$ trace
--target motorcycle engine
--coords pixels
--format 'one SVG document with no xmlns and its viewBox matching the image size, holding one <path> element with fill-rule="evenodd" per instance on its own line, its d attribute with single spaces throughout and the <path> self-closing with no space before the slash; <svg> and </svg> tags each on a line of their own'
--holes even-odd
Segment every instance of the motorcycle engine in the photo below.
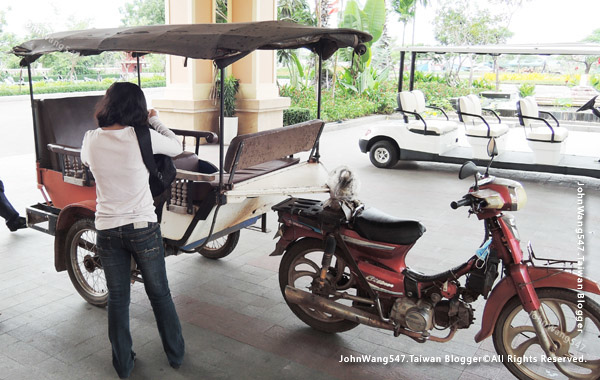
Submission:
<svg viewBox="0 0 600 380">
<path fill-rule="evenodd" d="M 396 300 L 392 309 L 390 317 L 401 325 L 415 332 L 425 332 L 429 330 L 433 327 L 433 305 L 430 301 L 422 299 L 418 300 L 414 300 L 409 298 L 402 298 Z"/>
<path fill-rule="evenodd" d="M 473 323 L 474 317 L 473 313 L 474 309 L 469 305 L 456 299 L 446 300 L 438 302 L 435 306 L 435 325 L 445 328 L 450 327 L 455 327 L 460 329 L 467 328 Z"/>
</svg>

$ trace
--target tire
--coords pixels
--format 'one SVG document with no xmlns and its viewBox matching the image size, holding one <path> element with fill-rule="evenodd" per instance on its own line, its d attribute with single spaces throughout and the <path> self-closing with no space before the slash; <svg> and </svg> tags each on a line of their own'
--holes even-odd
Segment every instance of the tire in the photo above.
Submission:
<svg viewBox="0 0 600 380">
<path fill-rule="evenodd" d="M 199 253 L 206 258 L 215 260 L 223 258 L 227 256 L 234 250 L 238 243 L 240 235 L 240 231 L 239 230 L 226 236 L 209 241 L 203 248 L 195 250 Z"/>
<path fill-rule="evenodd" d="M 539 343 L 529 316 L 524 310 L 518 296 L 513 297 L 505 306 L 501 312 L 494 329 L 493 340 L 497 352 L 503 359 L 503 363 L 510 372 L 519 379 L 525 380 L 536 379 L 600 379 L 600 306 L 590 298 L 578 298 L 578 293 L 572 290 L 555 288 L 537 289 L 538 296 L 549 322 L 547 329 L 558 348 L 556 356 L 563 359 L 570 355 L 596 361 L 591 363 L 566 362 L 555 363 L 544 361 L 546 356 Z M 581 311 L 584 325 L 580 333 L 576 320 L 578 311 Z"/>
<path fill-rule="evenodd" d="M 102 307 L 106 306 L 108 298 L 108 290 L 104 270 L 102 269 L 99 257 L 96 252 L 96 231 L 93 219 L 85 218 L 76 221 L 70 228 L 67 234 L 65 246 L 67 250 L 66 255 L 66 266 L 70 279 L 78 293 L 89 303 L 95 306 Z"/>
<path fill-rule="evenodd" d="M 391 168 L 397 163 L 398 159 L 398 153 L 394 145 L 390 141 L 386 140 L 382 140 L 375 143 L 371 148 L 369 152 L 369 156 L 371 163 L 375 166 L 379 168 Z"/>
<path fill-rule="evenodd" d="M 280 288 L 285 299 L 285 289 L 287 285 L 307 291 L 313 279 L 319 275 L 323 250 L 323 244 L 320 240 L 312 239 L 305 239 L 296 243 L 288 249 L 280 264 L 279 273 Z M 339 318 L 335 318 L 330 315 L 305 306 L 289 303 L 286 298 L 286 303 L 295 315 L 308 325 L 317 330 L 328 333 L 335 333 L 347 331 L 356 327 L 358 323 Z M 352 288 L 354 281 L 345 263 L 340 257 L 340 252 L 336 250 L 327 276 L 332 287 L 336 290 L 348 291 Z"/>
</svg>

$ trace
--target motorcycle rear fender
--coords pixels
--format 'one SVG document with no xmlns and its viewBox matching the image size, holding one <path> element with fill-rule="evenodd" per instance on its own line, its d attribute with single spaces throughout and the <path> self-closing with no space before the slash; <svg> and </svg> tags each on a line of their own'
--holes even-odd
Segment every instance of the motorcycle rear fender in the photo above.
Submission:
<svg viewBox="0 0 600 380">
<path fill-rule="evenodd" d="M 279 236 L 279 239 L 273 252 L 268 256 L 279 256 L 285 253 L 290 246 L 297 241 L 303 238 L 315 238 L 321 240 L 323 239 L 323 235 L 312 230 L 306 228 L 302 228 L 294 226 L 289 226 L 285 224 L 281 224 L 278 232 L 276 236 Z"/>
<path fill-rule="evenodd" d="M 66 251 L 65 247 L 67 234 L 71 226 L 78 220 L 84 218 L 89 218 L 94 219 L 94 214 L 96 210 L 96 200 L 87 200 L 80 202 L 71 204 L 65 207 L 60 211 L 57 222 L 55 234 L 54 249 L 54 262 L 56 271 L 58 272 L 66 270 Z"/>
<path fill-rule="evenodd" d="M 539 268 L 529 266 L 528 271 L 533 285 L 535 289 L 546 288 L 561 288 L 570 289 L 593 293 L 600 295 L 600 286 L 593 281 L 565 271 L 555 269 Z M 475 336 L 475 341 L 480 342 L 490 336 L 493 332 L 497 320 L 502 310 L 511 298 L 517 295 L 517 290 L 511 277 L 504 277 L 493 290 L 487 300 L 483 314 L 482 320 L 481 329 Z"/>
</svg>

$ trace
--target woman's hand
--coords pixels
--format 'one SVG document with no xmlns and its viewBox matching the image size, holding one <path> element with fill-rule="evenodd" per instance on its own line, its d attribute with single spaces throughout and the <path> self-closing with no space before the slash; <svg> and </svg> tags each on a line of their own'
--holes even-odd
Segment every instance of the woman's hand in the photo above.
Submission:
<svg viewBox="0 0 600 380">
<path fill-rule="evenodd" d="M 158 116 L 158 112 L 154 109 L 150 109 L 148 112 L 148 119 L 149 119 L 154 116 Z"/>
</svg>

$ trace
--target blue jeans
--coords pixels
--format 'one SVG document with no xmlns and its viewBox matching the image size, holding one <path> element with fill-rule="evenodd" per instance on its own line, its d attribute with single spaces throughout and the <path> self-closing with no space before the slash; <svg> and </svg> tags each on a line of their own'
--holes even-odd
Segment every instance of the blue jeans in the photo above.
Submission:
<svg viewBox="0 0 600 380">
<path fill-rule="evenodd" d="M 19 214 L 10 203 L 4 194 L 4 185 L 0 179 L 0 217 L 4 218 L 8 224 L 18 218 Z"/>
<path fill-rule="evenodd" d="M 129 322 L 131 256 L 135 260 L 142 274 L 145 289 L 152 306 L 161 340 L 170 365 L 176 369 L 182 364 L 184 353 L 184 342 L 178 316 L 169 289 L 164 260 L 164 250 L 159 223 L 148 223 L 148 227 L 136 228 L 130 224 L 106 230 L 97 230 L 97 248 L 106 277 L 108 290 L 108 333 L 112 347 L 113 365 L 121 378 L 127 378 L 133 369 L 135 354 L 132 349 L 132 341 Z"/>
</svg>

